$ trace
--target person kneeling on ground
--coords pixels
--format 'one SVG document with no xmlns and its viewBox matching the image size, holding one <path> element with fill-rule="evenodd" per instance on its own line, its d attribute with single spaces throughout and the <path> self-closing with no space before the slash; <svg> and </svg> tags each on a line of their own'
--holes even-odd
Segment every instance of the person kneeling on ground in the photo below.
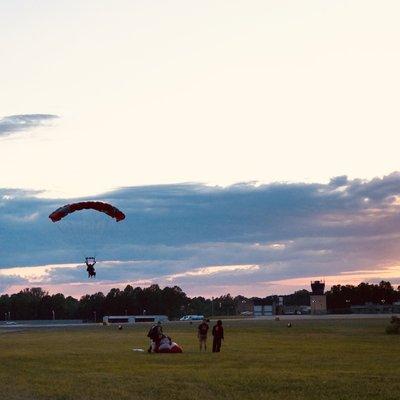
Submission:
<svg viewBox="0 0 400 400">
<path fill-rule="evenodd" d="M 148 350 L 149 353 L 154 352 L 155 350 L 159 345 L 159 343 L 163 334 L 163 330 L 161 325 L 161 321 L 158 321 L 157 324 L 153 325 L 150 329 L 147 335 L 148 338 L 149 336 L 150 342 L 150 346 Z"/>
</svg>

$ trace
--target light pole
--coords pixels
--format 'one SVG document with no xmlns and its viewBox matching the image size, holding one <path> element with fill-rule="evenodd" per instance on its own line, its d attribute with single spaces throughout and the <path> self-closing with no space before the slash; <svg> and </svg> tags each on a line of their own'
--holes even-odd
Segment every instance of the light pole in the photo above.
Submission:
<svg viewBox="0 0 400 400">
<path fill-rule="evenodd" d="M 94 321 L 96 324 L 97 320 L 97 315 L 96 311 L 93 311 L 94 317 Z"/>
<path fill-rule="evenodd" d="M 214 297 L 212 297 L 211 302 L 211 315 L 213 318 L 214 310 Z"/>
</svg>

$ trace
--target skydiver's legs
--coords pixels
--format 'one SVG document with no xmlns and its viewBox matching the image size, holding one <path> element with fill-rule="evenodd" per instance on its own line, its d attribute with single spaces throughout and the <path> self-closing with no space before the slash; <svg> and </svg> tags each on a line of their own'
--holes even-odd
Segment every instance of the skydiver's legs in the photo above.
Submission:
<svg viewBox="0 0 400 400">
<path fill-rule="evenodd" d="M 93 266 L 88 266 L 87 269 L 88 274 L 88 278 L 92 278 L 96 276 L 96 272 Z"/>
</svg>

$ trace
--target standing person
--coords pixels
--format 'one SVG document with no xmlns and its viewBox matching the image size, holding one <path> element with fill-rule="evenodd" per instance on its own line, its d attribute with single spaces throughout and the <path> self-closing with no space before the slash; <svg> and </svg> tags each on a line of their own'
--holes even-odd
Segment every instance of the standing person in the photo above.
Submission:
<svg viewBox="0 0 400 400">
<path fill-rule="evenodd" d="M 150 339 L 150 346 L 148 350 L 149 354 L 150 353 L 158 346 L 159 342 L 161 339 L 163 334 L 163 330 L 161 325 L 161 321 L 158 321 L 157 324 L 153 325 L 150 329 L 147 335 Z"/>
<path fill-rule="evenodd" d="M 202 351 L 202 347 L 204 347 L 204 351 L 208 350 L 207 349 L 207 334 L 209 329 L 209 325 L 207 324 L 207 320 L 204 318 L 202 322 L 198 327 L 198 336 L 200 349 L 200 353 Z"/>
<path fill-rule="evenodd" d="M 221 319 L 220 321 L 219 319 L 216 324 L 217 325 L 214 325 L 212 330 L 213 340 L 213 352 L 220 352 L 221 345 L 221 341 L 224 340 L 224 332 Z"/>
</svg>

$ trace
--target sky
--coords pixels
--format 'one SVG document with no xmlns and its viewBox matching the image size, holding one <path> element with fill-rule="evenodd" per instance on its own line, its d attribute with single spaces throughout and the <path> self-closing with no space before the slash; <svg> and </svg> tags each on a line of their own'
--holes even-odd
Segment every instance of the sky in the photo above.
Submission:
<svg viewBox="0 0 400 400">
<path fill-rule="evenodd" d="M 177 284 L 190 294 L 208 296 L 226 293 L 264 296 L 274 293 L 286 293 L 308 286 L 311 279 L 324 278 L 328 284 L 388 279 L 400 284 L 398 241 L 399 170 L 398 153 L 400 90 L 399 5 L 398 1 L 242 1 L 165 1 L 7 0 L 0 2 L 0 239 L 0 292 L 9 293 L 34 285 L 76 296 L 127 284 Z M 98 276 L 95 282 L 87 281 L 82 263 L 83 251 L 65 238 L 46 216 L 64 203 L 88 199 L 113 202 L 127 214 L 126 220 L 106 230 L 104 245 L 98 250 Z"/>
</svg>

